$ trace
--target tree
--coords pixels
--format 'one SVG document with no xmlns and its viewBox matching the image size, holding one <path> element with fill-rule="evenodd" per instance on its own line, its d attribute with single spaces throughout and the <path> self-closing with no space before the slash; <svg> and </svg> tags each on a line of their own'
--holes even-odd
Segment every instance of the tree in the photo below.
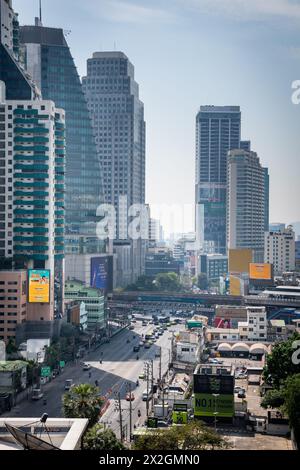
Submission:
<svg viewBox="0 0 300 470">
<path fill-rule="evenodd" d="M 168 291 L 170 292 L 175 291 L 179 291 L 183 288 L 182 287 L 180 283 L 180 279 L 178 275 L 177 274 L 173 272 L 168 272 L 170 273 L 159 273 L 156 277 L 154 282 L 158 291 Z"/>
<path fill-rule="evenodd" d="M 17 353 L 18 349 L 16 345 L 15 340 L 14 338 L 9 338 L 8 342 L 6 346 L 6 353 L 9 354 Z"/>
<path fill-rule="evenodd" d="M 292 357 L 295 352 L 295 341 L 300 340 L 300 333 L 295 333 L 286 341 L 280 342 L 273 347 L 271 354 L 267 356 L 266 360 L 266 364 L 264 368 L 263 375 L 265 381 L 273 386 L 278 389 L 283 385 L 286 379 L 290 376 L 295 374 L 300 373 L 300 364 L 297 364 L 295 360 L 294 362 Z"/>
<path fill-rule="evenodd" d="M 88 430 L 84 437 L 83 444 L 83 450 L 103 450 L 107 451 L 118 450 L 124 450 L 125 448 L 122 442 L 118 440 L 114 432 L 110 429 L 104 429 L 103 425 L 99 424 L 96 424 Z"/>
<path fill-rule="evenodd" d="M 287 414 L 289 418 L 290 426 L 294 429 L 298 443 L 300 440 L 300 373 L 292 376 L 288 378 L 285 384 L 284 389 L 284 400 L 283 411 Z"/>
<path fill-rule="evenodd" d="M 60 355 L 59 346 L 58 344 L 53 344 L 50 346 L 45 348 L 45 363 L 52 368 L 52 369 L 57 367 L 59 362 Z"/>
<path fill-rule="evenodd" d="M 204 273 L 199 273 L 197 277 L 197 285 L 199 289 L 203 290 L 207 290 L 208 288 L 208 282 L 207 275 Z"/>
<path fill-rule="evenodd" d="M 261 402 L 261 406 L 266 409 L 271 408 L 277 408 L 281 407 L 284 403 L 284 394 L 282 389 L 278 390 L 274 389 L 276 390 L 268 390 L 265 395 Z"/>
<path fill-rule="evenodd" d="M 174 426 L 168 429 L 156 429 L 151 431 L 148 435 L 140 436 L 135 443 L 134 448 L 136 450 L 204 450 L 225 449 L 229 447 L 229 443 L 212 429 L 209 428 L 201 422 L 194 420 L 187 424 L 180 426 Z"/>
<path fill-rule="evenodd" d="M 63 397 L 63 412 L 65 417 L 70 418 L 85 418 L 89 419 L 89 427 L 90 427 L 97 423 L 99 418 L 99 413 L 102 406 L 104 402 L 103 398 L 99 394 L 99 388 L 88 384 L 79 384 L 81 385 L 73 386 Z"/>
</svg>

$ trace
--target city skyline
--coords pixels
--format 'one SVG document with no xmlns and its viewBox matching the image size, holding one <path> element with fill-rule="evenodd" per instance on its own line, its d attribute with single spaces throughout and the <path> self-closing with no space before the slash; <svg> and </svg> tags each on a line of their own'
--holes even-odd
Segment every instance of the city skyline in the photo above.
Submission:
<svg viewBox="0 0 300 470">
<path fill-rule="evenodd" d="M 263 165 L 270 168 L 270 221 L 281 221 L 289 223 L 299 220 L 296 203 L 287 204 L 283 194 L 289 194 L 290 201 L 296 201 L 299 197 L 296 168 L 297 148 L 299 144 L 298 121 L 300 108 L 291 102 L 292 82 L 298 78 L 299 47 L 296 33 L 300 15 L 298 6 L 286 1 L 279 2 L 273 1 L 265 8 L 258 2 L 251 2 L 251 6 L 241 1 L 234 2 L 236 8 L 230 8 L 226 2 L 199 2 L 195 1 L 155 2 L 126 2 L 122 1 L 102 2 L 101 10 L 91 2 L 72 2 L 72 16 L 63 14 L 71 7 L 69 0 L 59 4 L 61 18 L 69 17 L 67 23 L 56 18 L 55 0 L 50 3 L 43 0 L 43 21 L 46 26 L 64 27 L 80 76 L 84 76 L 86 59 L 96 50 L 122 50 L 135 65 L 137 80 L 141 86 L 141 98 L 145 104 L 145 119 L 147 123 L 147 164 L 146 199 L 151 205 L 161 201 L 165 203 L 193 203 L 195 117 L 201 105 L 240 105 L 243 118 L 243 131 L 242 138 L 251 140 L 253 150 L 259 153 Z M 19 12 L 20 24 L 33 24 L 32 11 L 38 15 L 38 1 L 27 0 L 25 10 L 23 0 L 14 0 L 14 9 Z M 186 231 L 192 230 L 194 226 L 192 215 L 185 227 Z M 82 42 L 82 36 L 86 31 L 81 24 L 88 24 L 88 33 Z M 163 176 L 167 173 L 171 176 L 166 183 Z M 285 159 L 285 166 L 281 165 L 282 155 Z M 153 68 L 160 71 L 152 74 Z"/>
</svg>

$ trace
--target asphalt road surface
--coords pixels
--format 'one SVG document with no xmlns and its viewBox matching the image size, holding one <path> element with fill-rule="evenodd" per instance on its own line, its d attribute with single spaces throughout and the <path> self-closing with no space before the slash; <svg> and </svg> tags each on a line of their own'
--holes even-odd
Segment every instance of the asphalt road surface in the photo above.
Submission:
<svg viewBox="0 0 300 470">
<path fill-rule="evenodd" d="M 64 387 L 66 379 L 72 379 L 74 384 L 87 383 L 94 384 L 97 379 L 100 390 L 102 396 L 113 390 L 109 397 L 110 405 L 100 420 L 115 431 L 120 438 L 119 413 L 116 408 L 116 398 L 120 392 L 124 434 L 129 438 L 129 402 L 125 400 L 130 385 L 135 398 L 132 402 L 132 426 L 144 423 L 146 416 L 146 402 L 142 401 L 142 395 L 147 386 L 146 382 L 139 378 L 139 386 L 136 388 L 136 381 L 145 368 L 145 361 L 153 361 L 153 375 L 156 381 L 159 375 L 159 357 L 154 357 L 161 347 L 162 354 L 161 369 L 163 374 L 167 371 L 170 353 L 172 332 L 183 328 L 179 325 L 169 327 L 150 349 L 141 348 L 138 353 L 133 352 L 133 346 L 139 343 L 143 335 L 152 330 L 154 325 L 141 326 L 141 322 L 136 322 L 134 330 L 125 330 L 112 338 L 110 343 L 102 345 L 95 351 L 89 353 L 82 361 L 91 365 L 90 371 L 83 371 L 82 362 L 67 365 L 62 373 L 49 383 L 42 386 L 42 390 L 47 399 L 47 404 L 43 405 L 43 398 L 37 401 L 25 400 L 2 416 L 35 417 L 39 417 L 46 411 L 50 417 L 62 417 L 62 396 L 65 392 Z M 138 410 L 141 410 L 141 418 L 138 417 Z M 130 343 L 126 343 L 129 338 Z M 149 405 L 151 410 L 151 401 Z"/>
</svg>

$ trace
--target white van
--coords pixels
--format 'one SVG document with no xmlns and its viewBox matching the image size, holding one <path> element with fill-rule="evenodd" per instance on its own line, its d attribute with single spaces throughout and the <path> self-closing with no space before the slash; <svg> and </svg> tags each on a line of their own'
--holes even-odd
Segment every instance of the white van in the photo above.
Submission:
<svg viewBox="0 0 300 470">
<path fill-rule="evenodd" d="M 143 401 L 147 401 L 147 398 L 149 401 L 152 397 L 152 391 L 149 389 L 147 394 L 147 389 L 145 390 L 144 391 L 142 395 L 142 399 Z"/>
<path fill-rule="evenodd" d="M 43 397 L 43 393 L 40 388 L 37 388 L 32 390 L 32 400 L 38 400 L 42 398 Z"/>
</svg>

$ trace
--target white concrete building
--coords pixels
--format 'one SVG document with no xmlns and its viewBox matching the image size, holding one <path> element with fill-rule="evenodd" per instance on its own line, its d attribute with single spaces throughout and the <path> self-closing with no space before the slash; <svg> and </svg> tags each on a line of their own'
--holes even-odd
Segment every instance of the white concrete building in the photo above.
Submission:
<svg viewBox="0 0 300 470">
<path fill-rule="evenodd" d="M 265 257 L 264 262 L 273 264 L 274 275 L 280 275 L 284 272 L 291 271 L 295 271 L 295 233 L 292 226 L 288 226 L 286 229 L 282 230 L 269 232 L 265 232 Z"/>
<path fill-rule="evenodd" d="M 247 321 L 238 323 L 239 336 L 240 340 L 249 341 L 267 341 L 267 315 L 265 307 L 252 307 L 247 307 Z"/>
<path fill-rule="evenodd" d="M 269 197 L 265 186 L 265 172 L 256 153 L 240 149 L 229 151 L 227 159 L 227 209 L 226 213 L 227 217 L 226 223 L 227 227 L 227 249 L 248 248 L 253 250 L 254 262 L 263 262 L 264 256 L 264 241 L 265 219 L 265 198 Z"/>
</svg>

